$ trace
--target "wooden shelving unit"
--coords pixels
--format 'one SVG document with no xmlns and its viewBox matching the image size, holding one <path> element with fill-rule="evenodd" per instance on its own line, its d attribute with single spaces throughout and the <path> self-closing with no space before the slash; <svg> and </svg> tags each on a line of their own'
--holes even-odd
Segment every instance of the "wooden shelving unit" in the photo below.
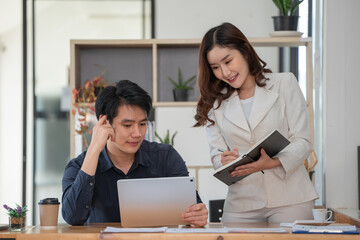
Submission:
<svg viewBox="0 0 360 240">
<path fill-rule="evenodd" d="M 198 49 L 201 39 L 173 39 L 169 40 L 161 39 L 149 39 L 147 40 L 71 40 L 71 49 L 70 84 L 71 89 L 80 87 L 85 80 L 94 77 L 96 72 L 92 67 L 93 63 L 107 66 L 110 82 L 114 82 L 119 80 L 128 78 L 133 81 L 138 80 L 142 87 L 149 92 L 153 99 L 153 107 L 182 107 L 195 106 L 199 95 L 196 85 L 189 102 L 173 102 L 171 96 L 171 83 L 167 80 L 167 76 L 176 76 L 178 66 L 181 65 L 183 74 L 188 72 L 189 76 L 197 74 L 198 56 Z M 311 128 L 311 133 L 313 133 L 313 99 L 312 95 L 313 89 L 312 50 L 312 38 L 285 37 L 273 37 L 269 38 L 248 38 L 254 47 L 296 47 L 305 46 L 307 67 L 306 75 L 307 83 L 307 94 L 306 98 L 308 103 Z M 70 141 L 71 157 L 74 157 L 74 145 L 75 123 L 74 116 L 70 113 L 70 125 L 71 137 Z M 73 96 L 71 94 L 71 102 L 74 102 Z"/>
</svg>

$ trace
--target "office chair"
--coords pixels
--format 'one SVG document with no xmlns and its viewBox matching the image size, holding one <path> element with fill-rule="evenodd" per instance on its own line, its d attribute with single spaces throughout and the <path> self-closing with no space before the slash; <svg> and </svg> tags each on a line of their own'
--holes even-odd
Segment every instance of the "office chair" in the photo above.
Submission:
<svg viewBox="0 0 360 240">
<path fill-rule="evenodd" d="M 209 219 L 210 217 L 210 222 L 221 222 L 221 220 L 223 212 L 223 208 L 225 199 L 221 199 L 217 200 L 209 200 L 209 210 L 210 214 Z"/>
</svg>

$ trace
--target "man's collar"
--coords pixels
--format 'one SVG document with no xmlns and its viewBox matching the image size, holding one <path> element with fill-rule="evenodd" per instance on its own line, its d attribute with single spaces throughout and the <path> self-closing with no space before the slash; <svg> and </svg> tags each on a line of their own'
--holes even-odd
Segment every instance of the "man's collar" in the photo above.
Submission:
<svg viewBox="0 0 360 240">
<path fill-rule="evenodd" d="M 150 165 L 150 159 L 147 154 L 145 154 L 144 150 L 143 152 L 143 148 L 144 142 L 143 142 L 138 150 L 135 154 L 135 159 L 133 165 L 130 170 L 134 169 L 138 167 L 138 165 L 141 165 L 146 167 Z"/>
<path fill-rule="evenodd" d="M 143 142 L 138 150 L 135 154 L 135 157 L 134 162 L 132 165 L 131 169 L 136 168 L 138 165 L 149 166 L 150 162 L 150 160 L 147 154 L 144 154 L 144 152 L 142 150 L 144 143 L 145 142 Z M 99 157 L 99 164 L 100 172 L 105 172 L 110 169 L 114 167 L 115 167 L 113 163 L 109 157 L 107 153 L 106 146 L 101 153 Z"/>
<path fill-rule="evenodd" d="M 114 165 L 110 159 L 107 153 L 106 146 L 101 153 L 99 157 L 99 161 L 98 165 L 100 169 L 100 172 L 104 172 L 114 167 Z"/>
</svg>

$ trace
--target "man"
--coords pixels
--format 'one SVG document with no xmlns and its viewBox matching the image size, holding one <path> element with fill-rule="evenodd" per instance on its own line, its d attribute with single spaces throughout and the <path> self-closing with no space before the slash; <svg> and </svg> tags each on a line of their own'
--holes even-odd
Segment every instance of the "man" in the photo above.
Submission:
<svg viewBox="0 0 360 240">
<path fill-rule="evenodd" d="M 119 208 L 117 192 L 117 179 L 187 176 L 188 172 L 183 159 L 172 146 L 144 140 L 147 129 L 148 116 L 152 106 L 152 101 L 148 93 L 136 84 L 128 80 L 122 80 L 114 86 L 106 87 L 99 95 L 95 104 L 96 115 L 99 121 L 94 127 L 91 142 L 87 151 L 70 161 L 65 170 L 62 182 L 63 193 L 62 200 L 62 215 L 66 222 L 72 225 L 80 225 L 86 222 L 120 222 Z M 186 212 L 182 214 L 182 220 L 194 227 L 200 227 L 206 225 L 208 211 L 197 194 L 197 204 L 190 206 Z"/>
</svg>

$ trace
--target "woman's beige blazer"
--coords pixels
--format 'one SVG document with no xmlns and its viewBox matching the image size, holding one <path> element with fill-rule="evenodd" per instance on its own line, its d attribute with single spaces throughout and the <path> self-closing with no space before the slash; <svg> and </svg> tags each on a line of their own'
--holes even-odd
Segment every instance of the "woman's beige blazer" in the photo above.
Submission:
<svg viewBox="0 0 360 240">
<path fill-rule="evenodd" d="M 282 166 L 260 172 L 254 173 L 234 184 L 229 187 L 225 203 L 224 210 L 230 212 L 240 212 L 270 207 L 275 207 L 302 203 L 319 198 L 304 166 L 304 161 L 309 155 L 311 148 L 308 114 L 306 103 L 295 77 L 292 73 L 272 73 L 264 75 L 269 79 L 264 87 L 256 86 L 252 108 L 248 123 L 244 114 L 237 92 L 222 102 L 220 108 L 216 101 L 214 107 L 209 113 L 209 117 L 215 121 L 215 125 L 206 127 L 207 139 L 210 147 L 211 159 L 215 169 L 222 166 L 220 161 L 221 153 L 217 148 L 233 149 L 237 147 L 241 154 L 245 153 L 251 146 L 275 129 L 282 133 L 291 143 L 281 152 L 276 157 L 280 159 Z"/>
</svg>

